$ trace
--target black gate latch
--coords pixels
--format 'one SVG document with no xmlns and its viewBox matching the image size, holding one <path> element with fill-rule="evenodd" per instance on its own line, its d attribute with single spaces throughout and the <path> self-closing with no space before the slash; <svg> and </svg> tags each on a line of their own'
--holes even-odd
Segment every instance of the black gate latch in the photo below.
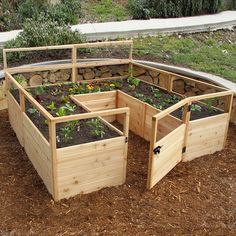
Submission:
<svg viewBox="0 0 236 236">
<path fill-rule="evenodd" d="M 153 151 L 155 155 L 157 154 L 161 154 L 160 153 L 162 146 L 157 146 Z"/>
</svg>

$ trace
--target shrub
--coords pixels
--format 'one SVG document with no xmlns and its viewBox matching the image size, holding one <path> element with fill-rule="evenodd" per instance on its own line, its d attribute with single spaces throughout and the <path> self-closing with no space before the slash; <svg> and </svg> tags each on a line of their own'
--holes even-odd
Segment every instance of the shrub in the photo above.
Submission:
<svg viewBox="0 0 236 236">
<path fill-rule="evenodd" d="M 146 19 L 150 18 L 150 10 L 152 9 L 149 9 L 147 3 L 146 5 L 146 0 L 129 0 L 128 4 L 128 8 L 131 14 L 134 19 Z"/>
<path fill-rule="evenodd" d="M 0 30 L 10 30 L 20 28 L 22 27 L 25 20 L 31 18 L 38 18 L 42 13 L 49 18 L 54 21 L 56 21 L 61 24 L 77 24 L 77 19 L 81 14 L 81 5 L 79 0 L 61 0 L 61 3 L 52 6 L 48 4 L 48 0 L 16 0 L 12 2 L 6 0 L 2 0 L 2 15 L 0 11 Z"/>
<path fill-rule="evenodd" d="M 4 46 L 5 48 L 24 47 L 35 47 L 39 46 L 58 45 L 80 43 L 84 41 L 84 37 L 77 31 L 72 31 L 70 27 L 65 24 L 62 24 L 52 20 L 41 13 L 37 19 L 27 19 L 23 26 L 23 31 L 14 39 L 7 42 Z M 23 53 L 11 53 L 8 58 L 10 60 L 14 59 L 15 60 L 23 58 Z"/>
<path fill-rule="evenodd" d="M 223 0 L 136 0 L 129 0 L 129 4 L 128 6 L 134 19 L 145 19 L 149 17 L 175 17 L 190 16 L 202 14 L 207 13 L 214 13 L 218 12 L 221 7 Z M 236 0 L 231 0 L 234 1 Z"/>
</svg>

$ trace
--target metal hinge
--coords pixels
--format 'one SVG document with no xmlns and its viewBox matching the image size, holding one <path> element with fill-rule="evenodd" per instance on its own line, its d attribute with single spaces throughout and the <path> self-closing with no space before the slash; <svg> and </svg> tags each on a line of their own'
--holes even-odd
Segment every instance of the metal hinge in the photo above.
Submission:
<svg viewBox="0 0 236 236">
<path fill-rule="evenodd" d="M 125 143 L 128 143 L 128 137 L 125 137 Z"/>
<path fill-rule="evenodd" d="M 186 147 L 185 145 L 182 149 L 182 153 L 185 153 L 186 151 Z"/>
<path fill-rule="evenodd" d="M 160 154 L 160 153 L 162 146 L 157 146 L 156 149 L 155 147 L 153 151 L 154 155 L 159 154 Z"/>
<path fill-rule="evenodd" d="M 192 104 L 190 105 L 188 105 L 188 112 L 192 111 L 191 110 Z"/>
</svg>

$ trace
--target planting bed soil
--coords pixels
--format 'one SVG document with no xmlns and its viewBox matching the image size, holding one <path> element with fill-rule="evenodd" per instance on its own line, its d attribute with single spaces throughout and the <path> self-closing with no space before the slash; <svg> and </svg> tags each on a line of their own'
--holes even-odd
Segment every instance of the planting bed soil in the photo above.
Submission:
<svg viewBox="0 0 236 236">
<path fill-rule="evenodd" d="M 122 80 L 111 80 L 100 82 L 95 82 L 87 83 L 87 86 L 85 86 L 85 82 L 76 84 L 72 83 L 59 85 L 43 86 L 45 88 L 45 92 L 40 95 L 36 95 L 35 88 L 28 90 L 35 98 L 38 102 L 46 108 L 49 106 L 52 101 L 55 103 L 55 107 L 59 107 L 63 104 L 60 98 L 66 98 L 66 102 L 75 105 L 72 101 L 70 101 L 69 95 L 73 94 L 94 93 L 102 91 L 110 91 L 116 89 L 118 89 L 138 99 L 151 105 L 160 110 L 163 110 L 177 103 L 185 97 L 175 93 L 169 92 L 159 87 L 158 88 L 145 82 L 140 81 L 138 87 L 131 84 L 127 78 Z M 191 115 L 190 120 L 194 120 L 217 115 L 224 113 L 220 110 L 200 103 L 196 103 L 195 105 L 198 109 L 191 109 Z M 35 116 L 27 112 L 30 118 L 35 122 L 37 126 L 47 139 L 48 137 L 48 132 L 47 128 L 44 123 L 45 120 L 41 117 Z M 178 109 L 171 114 L 180 119 L 181 119 L 183 115 L 183 109 Z M 83 108 L 77 105 L 75 111 L 70 114 L 83 113 L 86 111 Z M 89 141 L 89 139 L 75 139 L 81 143 Z M 19 101 L 19 97 L 18 93 L 14 93 L 14 97 Z M 108 134 L 109 132 L 104 132 L 109 135 L 105 137 L 112 137 L 112 131 L 110 129 L 110 135 Z M 56 116 L 56 111 L 49 112 L 54 116 Z M 75 143 L 69 141 L 68 145 L 75 144 Z M 51 94 L 56 91 L 59 94 L 53 95 Z M 62 126 L 61 124 L 58 128 L 58 133 Z M 59 143 L 59 147 L 65 145 Z M 26 107 L 29 109 L 29 102 Z M 81 123 L 81 128 L 83 125 Z M 109 131 L 109 129 L 105 130 Z M 114 131 L 113 135 L 115 135 Z"/>
<path fill-rule="evenodd" d="M 145 190 L 146 183 L 147 159 L 149 148 L 148 142 L 130 132 L 127 171 L 127 181 L 123 186 L 107 188 L 87 195 L 79 195 L 68 200 L 63 200 L 57 203 L 52 200 L 44 185 L 15 136 L 14 132 L 10 127 L 7 111 L 0 111 L 0 153 L 0 203 L 1 207 L 0 216 L 0 235 L 7 235 L 110 235 L 222 235 L 236 235 L 236 218 L 235 213 L 236 203 L 235 194 L 236 172 L 236 126 L 230 124 L 228 139 L 224 150 L 211 155 L 207 155 L 191 162 L 181 163 L 150 191 Z"/>
<path fill-rule="evenodd" d="M 94 129 L 87 124 L 93 119 L 86 119 L 74 124 L 75 126 L 68 140 L 63 140 L 62 129 L 69 123 L 63 124 L 58 124 L 56 128 L 57 138 L 57 147 L 60 148 L 75 145 L 107 139 L 117 137 L 119 136 L 119 134 L 105 125 L 101 123 L 104 134 L 103 136 L 95 135 L 91 134 Z M 61 102 L 61 98 L 69 95 L 68 90 L 71 86 L 67 85 L 63 86 L 54 86 L 44 87 L 46 91 L 42 94 L 35 97 L 38 102 L 46 108 L 49 106 L 52 101 L 55 103 L 55 107 L 59 107 L 65 105 L 65 104 Z M 26 100 L 26 113 L 31 120 L 44 136 L 49 141 L 49 132 L 47 123 L 44 117 L 36 110 L 31 111 L 33 106 Z M 70 114 L 80 114 L 87 112 L 80 106 L 73 103 L 68 97 L 68 101 L 66 101 L 66 104 L 70 104 L 72 106 L 74 106 L 74 111 L 70 112 Z M 19 104 L 19 90 L 12 90 L 11 92 Z M 60 89 L 61 92 L 60 95 L 55 96 L 51 95 L 51 92 Z M 50 111 L 51 114 L 56 117 L 56 111 Z M 35 89 L 28 90 L 34 94 Z"/>
</svg>

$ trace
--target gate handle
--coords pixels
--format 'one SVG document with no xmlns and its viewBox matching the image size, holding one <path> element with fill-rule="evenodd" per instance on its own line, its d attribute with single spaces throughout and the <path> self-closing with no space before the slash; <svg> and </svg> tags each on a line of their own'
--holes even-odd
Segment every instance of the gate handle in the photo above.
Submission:
<svg viewBox="0 0 236 236">
<path fill-rule="evenodd" d="M 154 154 L 157 155 L 155 154 L 160 154 L 161 148 L 164 146 L 157 146 L 153 151 Z"/>
</svg>

